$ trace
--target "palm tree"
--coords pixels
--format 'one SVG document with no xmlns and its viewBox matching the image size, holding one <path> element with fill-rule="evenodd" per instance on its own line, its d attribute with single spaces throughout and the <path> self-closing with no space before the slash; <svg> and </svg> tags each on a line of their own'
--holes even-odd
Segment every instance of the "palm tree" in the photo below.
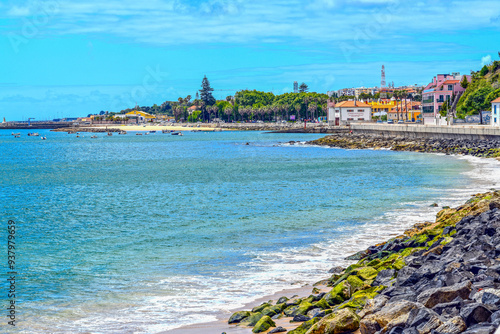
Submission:
<svg viewBox="0 0 500 334">
<path fill-rule="evenodd" d="M 224 113 L 227 115 L 228 119 L 228 123 L 230 120 L 230 115 L 231 115 L 233 111 L 233 107 L 232 106 L 228 106 L 224 108 Z"/>
<path fill-rule="evenodd" d="M 297 112 L 297 115 L 296 120 L 300 119 L 300 111 L 302 106 L 300 104 L 296 104 L 295 107 L 294 107 Z"/>
<path fill-rule="evenodd" d="M 315 103 L 313 103 L 308 106 L 308 109 L 311 113 L 313 120 L 315 117 L 315 113 L 317 109 L 317 104 Z"/>
</svg>

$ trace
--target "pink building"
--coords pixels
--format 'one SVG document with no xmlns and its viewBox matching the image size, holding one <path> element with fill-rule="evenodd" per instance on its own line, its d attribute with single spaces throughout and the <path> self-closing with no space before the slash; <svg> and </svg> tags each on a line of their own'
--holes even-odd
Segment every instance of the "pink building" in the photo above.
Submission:
<svg viewBox="0 0 500 334">
<path fill-rule="evenodd" d="M 465 90 L 460 83 L 463 77 L 458 73 L 450 74 L 439 74 L 433 78 L 433 81 L 426 86 L 422 95 L 422 113 L 424 124 L 439 124 L 438 120 L 440 115 L 439 113 L 444 102 L 447 101 L 449 106 L 453 103 L 452 98 L 453 95 L 458 96 L 462 94 Z M 465 75 L 470 83 L 471 80 L 471 76 Z"/>
</svg>

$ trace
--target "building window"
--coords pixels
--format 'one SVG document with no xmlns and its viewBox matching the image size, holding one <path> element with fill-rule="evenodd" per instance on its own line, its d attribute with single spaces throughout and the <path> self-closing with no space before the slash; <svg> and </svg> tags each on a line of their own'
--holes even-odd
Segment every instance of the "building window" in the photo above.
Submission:
<svg viewBox="0 0 500 334">
<path fill-rule="evenodd" d="M 363 113 L 365 111 L 363 110 L 358 110 L 358 112 Z"/>
<path fill-rule="evenodd" d="M 494 123 L 497 123 L 497 118 L 494 118 Z"/>
<path fill-rule="evenodd" d="M 354 112 L 354 110 L 347 110 L 347 112 Z"/>
<path fill-rule="evenodd" d="M 448 89 L 449 91 L 453 90 L 453 86 L 452 85 L 448 85 Z"/>
<path fill-rule="evenodd" d="M 494 109 L 494 114 L 497 114 L 497 107 L 495 104 Z"/>
<path fill-rule="evenodd" d="M 347 118 L 348 122 L 349 121 L 355 120 L 352 118 Z"/>
</svg>

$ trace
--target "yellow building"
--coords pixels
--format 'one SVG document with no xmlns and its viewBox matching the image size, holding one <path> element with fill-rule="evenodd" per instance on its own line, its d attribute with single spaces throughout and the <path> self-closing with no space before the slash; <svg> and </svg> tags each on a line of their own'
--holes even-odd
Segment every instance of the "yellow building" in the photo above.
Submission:
<svg viewBox="0 0 500 334">
<path fill-rule="evenodd" d="M 145 112 L 136 110 L 134 110 L 130 112 L 125 114 L 127 116 L 131 116 L 142 117 L 146 120 L 152 120 L 156 118 L 155 116 Z"/>
<path fill-rule="evenodd" d="M 396 106 L 396 101 L 391 100 L 387 99 L 382 99 L 376 102 L 371 102 L 367 103 L 372 107 L 372 114 L 375 116 L 385 115 L 386 113 L 390 112 L 390 110 Z"/>
</svg>

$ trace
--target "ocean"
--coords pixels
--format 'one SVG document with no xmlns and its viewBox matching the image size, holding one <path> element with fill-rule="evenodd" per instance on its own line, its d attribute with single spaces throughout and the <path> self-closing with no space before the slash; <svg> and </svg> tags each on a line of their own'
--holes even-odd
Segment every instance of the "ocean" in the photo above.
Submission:
<svg viewBox="0 0 500 334">
<path fill-rule="evenodd" d="M 26 136 L 28 130 L 21 130 L 21 138 L 14 138 L 9 130 L 0 130 L 0 192 L 1 242 L 4 246 L 3 264 L 7 263 L 8 219 L 16 221 L 16 326 L 12 333 L 156 333 L 191 324 L 215 320 L 217 314 L 239 307 L 252 300 L 283 289 L 297 287 L 328 277 L 327 270 L 336 265 L 347 265 L 346 256 L 400 233 L 415 223 L 432 220 L 440 207 L 458 205 L 474 193 L 492 188 L 500 181 L 495 160 L 381 150 L 347 150 L 304 145 L 305 141 L 321 138 L 320 134 L 273 134 L 258 132 L 185 133 L 183 137 L 157 133 L 146 136 L 98 134 L 97 140 L 84 132 L 80 138 L 64 133 L 39 130 L 48 140 Z M 3 301 L 0 326 L 7 326 L 8 267 L 4 265 L 0 287 Z"/>
</svg>

